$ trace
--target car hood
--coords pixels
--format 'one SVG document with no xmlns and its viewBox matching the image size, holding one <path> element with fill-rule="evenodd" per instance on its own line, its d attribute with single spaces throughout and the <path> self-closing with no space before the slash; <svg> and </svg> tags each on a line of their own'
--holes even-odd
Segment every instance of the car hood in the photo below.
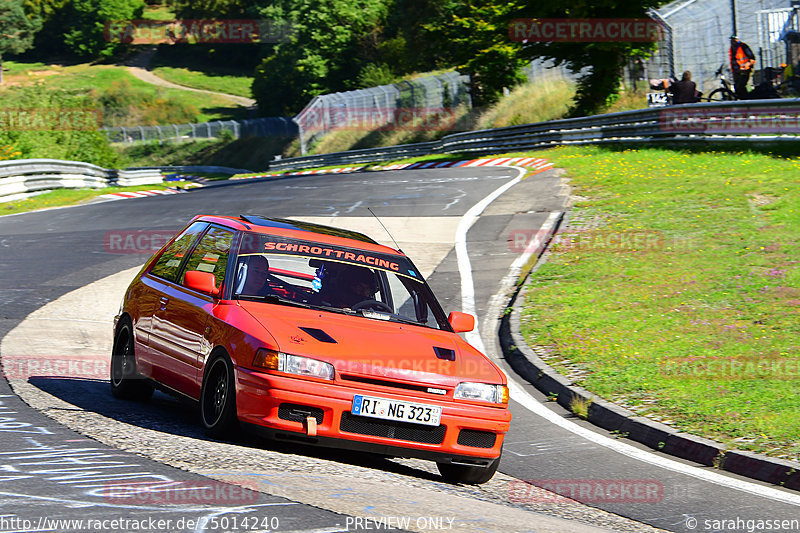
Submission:
<svg viewBox="0 0 800 533">
<path fill-rule="evenodd" d="M 242 300 L 239 304 L 262 324 L 278 343 L 280 351 L 324 360 L 333 364 L 338 374 L 387 379 L 453 388 L 463 380 L 491 383 L 505 383 L 504 374 L 486 357 L 454 333 L 419 326 L 327 312 Z"/>
</svg>

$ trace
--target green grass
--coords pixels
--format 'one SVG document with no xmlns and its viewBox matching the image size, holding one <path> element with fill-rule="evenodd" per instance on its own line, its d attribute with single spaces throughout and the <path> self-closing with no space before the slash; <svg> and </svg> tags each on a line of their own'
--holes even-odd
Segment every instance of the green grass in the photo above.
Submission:
<svg viewBox="0 0 800 533">
<path fill-rule="evenodd" d="M 684 152 L 657 149 L 623 150 L 567 147 L 536 153 L 568 171 L 574 195 L 580 197 L 574 208 L 566 240 L 556 245 L 549 260 L 531 277 L 522 329 L 529 342 L 550 349 L 549 362 L 562 372 L 583 371 L 577 383 L 596 394 L 657 419 L 736 447 L 796 459 L 800 450 L 800 397 L 796 394 L 800 372 L 800 246 L 800 160 L 756 153 Z M 744 365 L 731 373 L 731 361 Z"/>
<path fill-rule="evenodd" d="M 168 21 L 175 20 L 175 14 L 168 5 L 146 5 L 142 18 L 146 20 L 163 21 Z"/>
<path fill-rule="evenodd" d="M 455 111 L 454 120 L 449 118 L 444 122 L 445 127 L 434 129 L 408 127 L 400 128 L 394 131 L 388 131 L 348 128 L 332 132 L 320 138 L 310 149 L 310 153 L 327 153 L 364 148 L 405 144 L 435 140 L 449 134 L 480 129 L 494 128 L 546 121 L 563 118 L 572 102 L 575 92 L 574 83 L 562 80 L 550 80 L 518 86 L 492 107 L 482 109 L 476 108 L 468 111 L 462 108 Z M 299 142 L 288 147 L 283 157 L 295 157 L 300 155 Z"/>
<path fill-rule="evenodd" d="M 39 82 L 47 89 L 65 90 L 94 95 L 96 99 L 111 92 L 123 90 L 138 100 L 137 106 L 117 119 L 112 125 L 145 125 L 225 120 L 246 118 L 247 111 L 226 98 L 177 89 L 162 88 L 144 82 L 131 75 L 124 66 L 82 64 L 63 66 L 32 63 L 4 62 L 11 69 L 6 77 L 7 82 L 0 89 L 0 103 L 12 108 L 10 100 L 15 99 L 14 88 Z"/>
<path fill-rule="evenodd" d="M 185 186 L 187 182 L 170 182 L 170 185 L 145 185 L 130 187 L 110 187 L 99 189 L 60 189 L 46 192 L 23 200 L 0 203 L 0 215 L 5 215 L 31 211 L 48 208 L 59 207 L 81 204 L 102 195 L 118 192 L 160 189 L 177 186 Z"/>
<path fill-rule="evenodd" d="M 251 98 L 252 94 L 251 89 L 253 78 L 249 76 L 214 74 L 184 68 L 168 67 L 157 67 L 152 71 L 158 76 L 173 83 L 189 87 Z"/>
<path fill-rule="evenodd" d="M 476 129 L 494 128 L 541 122 L 563 118 L 566 114 L 575 94 L 575 84 L 565 80 L 547 80 L 541 82 L 524 84 L 512 90 L 509 95 L 484 112 L 478 120 Z"/>
<path fill-rule="evenodd" d="M 271 137 L 269 138 L 249 138 L 226 142 L 222 141 L 204 140 L 188 143 L 166 143 L 162 144 L 152 143 L 113 146 L 126 166 L 177 165 L 212 165 L 225 166 L 243 169 L 251 169 L 255 172 L 262 173 L 274 156 L 280 154 L 291 140 L 290 138 Z"/>
</svg>

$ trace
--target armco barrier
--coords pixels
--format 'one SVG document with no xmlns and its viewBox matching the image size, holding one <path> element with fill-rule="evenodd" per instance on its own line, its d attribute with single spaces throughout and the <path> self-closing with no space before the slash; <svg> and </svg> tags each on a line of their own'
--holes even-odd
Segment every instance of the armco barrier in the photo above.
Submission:
<svg viewBox="0 0 800 533">
<path fill-rule="evenodd" d="M 270 162 L 270 170 L 288 170 L 321 166 L 375 162 L 437 154 L 466 153 L 474 154 L 511 152 L 571 144 L 638 143 L 693 143 L 716 142 L 774 143 L 800 140 L 800 99 L 773 99 L 767 100 L 703 103 L 621 112 L 581 118 L 567 119 L 494 129 L 451 134 L 437 141 L 291 158 Z"/>
<path fill-rule="evenodd" d="M 159 169 L 129 170 L 106 169 L 89 163 L 48 159 L 28 159 L 20 160 L 0 161 L 0 203 L 25 198 L 44 191 L 62 188 L 102 188 L 110 186 L 126 186 L 158 184 L 164 180 Z"/>
</svg>

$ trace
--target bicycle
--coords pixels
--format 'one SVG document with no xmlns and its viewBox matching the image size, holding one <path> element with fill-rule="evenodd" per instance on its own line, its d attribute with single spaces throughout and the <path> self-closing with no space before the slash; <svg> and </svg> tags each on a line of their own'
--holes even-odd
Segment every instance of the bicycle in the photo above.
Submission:
<svg viewBox="0 0 800 533">
<path fill-rule="evenodd" d="M 721 85 L 721 87 L 715 89 L 705 98 L 699 98 L 699 100 L 713 102 L 740 100 L 736 95 L 732 86 L 723 73 L 725 68 L 724 62 L 715 73 L 715 77 L 719 78 Z"/>
</svg>

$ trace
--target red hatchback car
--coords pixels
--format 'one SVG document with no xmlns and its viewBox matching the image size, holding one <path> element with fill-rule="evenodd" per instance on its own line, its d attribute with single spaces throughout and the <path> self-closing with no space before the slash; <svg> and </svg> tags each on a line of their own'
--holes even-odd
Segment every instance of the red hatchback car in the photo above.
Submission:
<svg viewBox="0 0 800 533">
<path fill-rule="evenodd" d="M 434 460 L 446 481 L 483 484 L 495 474 L 511 418 L 505 374 L 492 362 L 455 333 L 473 330 L 475 317 L 455 311 L 446 316 L 420 273 L 406 256 L 359 233 L 295 221 L 246 215 L 240 217 L 198 216 L 149 260 L 128 288 L 115 323 L 110 386 L 115 397 L 147 400 L 155 387 L 198 401 L 205 431 L 212 436 L 230 435 L 241 423 L 274 439 Z"/>
</svg>

